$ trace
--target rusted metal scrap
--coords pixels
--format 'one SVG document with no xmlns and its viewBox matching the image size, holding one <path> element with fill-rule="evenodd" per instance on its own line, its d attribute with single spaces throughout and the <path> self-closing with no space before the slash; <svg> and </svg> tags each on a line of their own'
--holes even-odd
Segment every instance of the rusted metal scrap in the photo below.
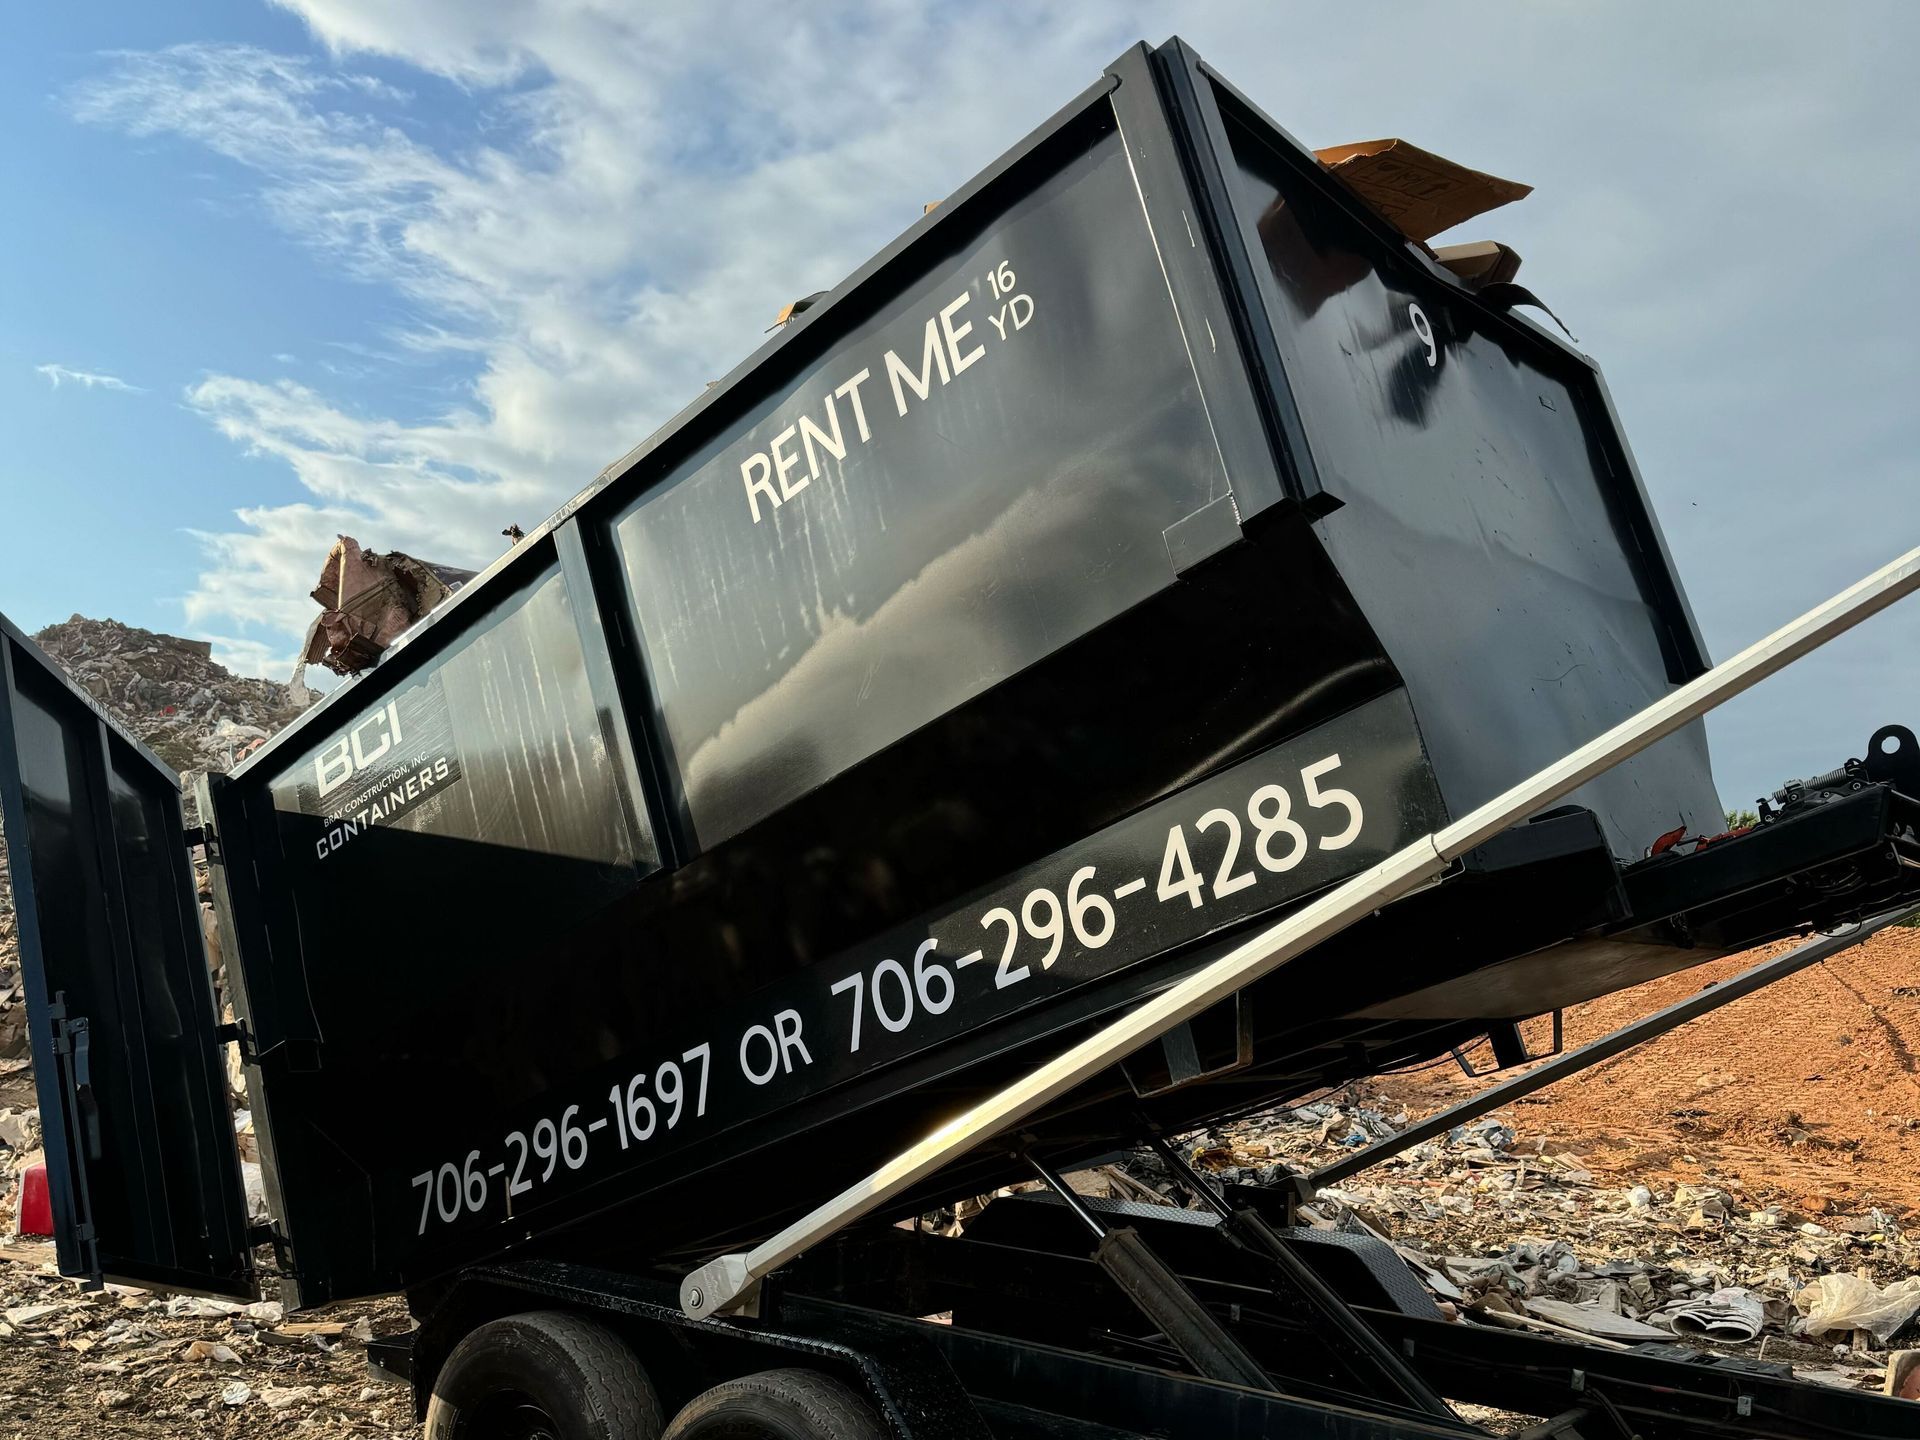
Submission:
<svg viewBox="0 0 1920 1440">
<path fill-rule="evenodd" d="M 421 560 L 400 552 L 381 553 L 364 550 L 356 539 L 342 535 L 330 551 L 311 597 L 323 608 L 309 632 L 302 663 L 320 663 L 343 675 L 353 675 L 371 666 L 396 637 L 454 593 L 477 572 Z"/>
</svg>

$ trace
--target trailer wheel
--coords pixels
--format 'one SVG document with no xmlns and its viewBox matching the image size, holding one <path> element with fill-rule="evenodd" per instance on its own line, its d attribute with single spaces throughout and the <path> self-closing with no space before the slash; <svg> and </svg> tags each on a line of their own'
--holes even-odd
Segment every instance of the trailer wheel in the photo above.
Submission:
<svg viewBox="0 0 1920 1440">
<path fill-rule="evenodd" d="M 477 1326 L 452 1350 L 434 1385 L 424 1427 L 425 1440 L 660 1440 L 664 1421 L 657 1394 L 630 1348 L 610 1329 L 580 1316 L 563 1312 L 529 1312 Z"/>
<path fill-rule="evenodd" d="M 669 1426 L 662 1440 L 888 1440 L 889 1433 L 871 1409 L 851 1388 L 836 1380 L 811 1370 L 795 1368 L 763 1372 L 735 1379 L 712 1388 L 688 1403 Z"/>
</svg>

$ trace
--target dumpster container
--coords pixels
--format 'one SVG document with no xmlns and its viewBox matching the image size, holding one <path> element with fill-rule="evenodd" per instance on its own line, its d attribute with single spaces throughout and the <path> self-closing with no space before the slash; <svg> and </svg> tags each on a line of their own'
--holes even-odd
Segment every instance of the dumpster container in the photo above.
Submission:
<svg viewBox="0 0 1920 1440">
<path fill-rule="evenodd" d="M 40 1073 L 63 1269 L 242 1294 L 254 1283 L 251 1246 L 270 1238 L 302 1304 L 419 1285 L 484 1255 L 588 1244 L 653 1264 L 758 1233 L 832 1190 L 1047 1044 L 1176 976 L 1244 928 L 1382 858 L 1701 672 L 1703 648 L 1596 368 L 1561 339 L 1454 278 L 1179 45 L 1129 54 L 342 686 L 201 796 L 199 815 L 237 1020 L 223 1028 L 206 981 L 175 780 L 8 628 L 0 755 Z M 1574 805 L 1501 838 L 1433 893 L 1404 902 L 1146 1056 L 1063 1122 L 1100 1135 L 1266 1103 L 1331 1079 L 1424 1057 L 1506 1022 L 1806 924 L 1884 906 L 1900 886 L 1893 782 L 1879 776 L 1830 812 L 1654 867 L 1632 866 L 1662 834 L 1724 828 L 1698 724 L 1578 791 Z M 225 1043 L 245 1056 L 271 1222 L 247 1217 L 220 1078 Z M 1862 887 L 1782 889 L 1780 878 L 1845 863 Z M 989 1153 L 940 1184 L 992 1185 L 1008 1163 Z"/>
</svg>

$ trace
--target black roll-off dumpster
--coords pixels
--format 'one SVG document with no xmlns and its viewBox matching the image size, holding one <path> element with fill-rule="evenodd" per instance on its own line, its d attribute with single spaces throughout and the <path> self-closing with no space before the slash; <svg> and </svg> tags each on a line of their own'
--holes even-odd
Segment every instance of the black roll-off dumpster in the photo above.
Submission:
<svg viewBox="0 0 1920 1440">
<path fill-rule="evenodd" d="M 256 1282 L 220 1047 L 243 1047 L 279 1257 L 304 1304 L 419 1285 L 478 1258 L 594 1242 L 654 1262 L 704 1257 L 823 1197 L 1051 1044 L 1178 976 L 1250 926 L 1379 860 L 1703 672 L 1701 641 L 1597 369 L 1556 333 L 1445 269 L 1184 49 L 1137 50 L 812 307 L 350 682 L 205 792 L 198 813 L 237 1021 L 223 1030 L 209 986 L 175 777 L 5 628 L 0 760 L 63 1270 L 239 1295 Z M 1718 836 L 1723 813 L 1697 722 L 1471 857 L 1454 874 L 1256 986 L 1035 1124 L 1102 1146 L 1435 1054 L 1520 1019 L 1802 927 L 1870 914 L 1913 892 L 1912 774 L 1889 760 L 1752 833 L 1646 858 L 1663 836 Z M 1018 1166 L 984 1151 L 915 1196 L 980 1193 Z"/>
</svg>

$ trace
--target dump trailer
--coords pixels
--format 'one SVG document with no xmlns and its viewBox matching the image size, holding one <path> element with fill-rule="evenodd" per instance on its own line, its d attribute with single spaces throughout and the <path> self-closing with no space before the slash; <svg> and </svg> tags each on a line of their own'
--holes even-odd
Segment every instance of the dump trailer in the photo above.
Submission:
<svg viewBox="0 0 1920 1440">
<path fill-rule="evenodd" d="M 1196 1127 L 1489 1038 L 1502 1065 L 1528 1058 L 1519 1021 L 1767 940 L 1879 918 L 1920 901 L 1920 748 L 1896 723 L 1728 835 L 1699 714 L 1916 584 L 1914 556 L 1729 664 L 1713 670 L 1598 371 L 1502 284 L 1475 284 L 1442 267 L 1179 42 L 1127 51 L 1089 87 L 233 772 L 202 782 L 189 829 L 177 779 L 9 626 L 0 640 L 0 772 L 63 1272 L 240 1298 L 270 1284 L 297 1306 L 404 1291 L 419 1325 L 375 1347 L 439 1436 L 1003 1436 L 1471 1436 L 1449 1400 L 1555 1417 L 1538 1435 L 1915 1435 L 1919 1410 L 1673 1350 L 1601 1350 L 1444 1319 L 1387 1246 L 1297 1225 L 1298 1188 L 1219 1191 L 1193 1176 L 1197 1210 L 1084 1201 L 1060 1173 Z M 225 1081 L 228 1046 L 244 1060 L 268 1214 L 249 1214 Z M 928 1208 L 1033 1179 L 954 1239 L 911 1227 Z M 203 854 L 233 1019 L 212 992 L 191 854 Z"/>
</svg>

